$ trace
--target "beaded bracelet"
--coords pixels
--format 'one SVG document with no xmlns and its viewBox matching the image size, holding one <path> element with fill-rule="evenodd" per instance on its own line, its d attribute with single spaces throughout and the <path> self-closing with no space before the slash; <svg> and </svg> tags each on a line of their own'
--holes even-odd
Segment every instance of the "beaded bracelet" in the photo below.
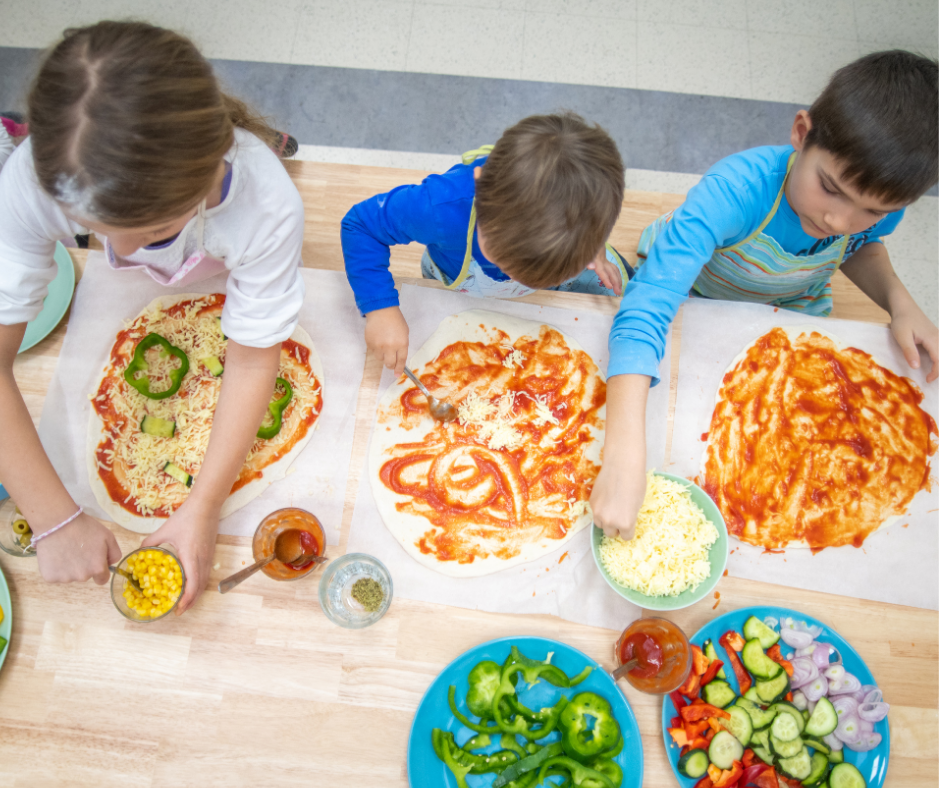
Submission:
<svg viewBox="0 0 940 788">
<path fill-rule="evenodd" d="M 38 542 L 66 526 L 80 516 L 83 512 L 83 508 L 80 506 L 77 512 L 59 524 L 39 534 L 33 536 L 31 540 L 31 546 L 35 547 Z"/>
</svg>

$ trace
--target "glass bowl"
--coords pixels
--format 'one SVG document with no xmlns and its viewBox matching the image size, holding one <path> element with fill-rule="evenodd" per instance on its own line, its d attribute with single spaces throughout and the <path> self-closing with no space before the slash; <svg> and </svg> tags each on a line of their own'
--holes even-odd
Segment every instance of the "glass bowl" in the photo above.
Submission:
<svg viewBox="0 0 940 788">
<path fill-rule="evenodd" d="M 622 645 L 627 638 L 634 635 L 647 636 L 654 639 L 659 646 L 663 660 L 662 667 L 656 675 L 649 677 L 635 677 L 632 670 L 623 676 L 633 688 L 648 694 L 663 695 L 676 690 L 684 684 L 692 668 L 692 655 L 690 643 L 684 632 L 672 621 L 656 617 L 645 617 L 632 622 L 623 632 L 614 645 L 614 657 L 618 666 L 623 664 Z"/>
<path fill-rule="evenodd" d="M 123 596 L 124 589 L 128 582 L 125 577 L 119 574 L 112 574 L 111 583 L 111 597 L 115 606 L 127 619 L 136 623 L 149 623 L 159 620 L 175 610 L 185 591 L 186 585 L 186 575 L 175 554 L 169 549 L 161 547 L 149 547 L 145 548 L 138 548 L 122 558 L 117 567 L 128 572 L 128 559 L 144 551 L 157 551 L 172 557 L 179 567 L 182 579 L 179 595 L 173 605 L 164 613 L 155 617 L 144 617 L 129 607 Z"/>
<path fill-rule="evenodd" d="M 289 528 L 305 531 L 312 536 L 316 544 L 316 556 L 323 556 L 325 548 L 325 535 L 318 518 L 308 511 L 298 508 L 290 507 L 277 510 L 266 516 L 258 526 L 253 537 L 252 546 L 253 557 L 256 562 L 268 557 L 273 553 L 278 535 Z M 277 581 L 295 581 L 307 575 L 321 565 L 313 562 L 297 570 L 275 559 L 260 570 L 267 576 Z"/>
<path fill-rule="evenodd" d="M 386 567 L 377 558 L 361 553 L 352 553 L 332 561 L 321 577 L 319 585 L 319 600 L 324 613 L 335 624 L 341 627 L 355 629 L 367 627 L 381 619 L 389 608 L 393 594 L 393 586 L 392 579 Z M 369 612 L 357 601 L 352 596 L 352 588 L 356 581 L 365 578 L 371 578 L 379 584 L 385 596 L 379 608 L 373 612 Z"/>
<path fill-rule="evenodd" d="M 10 497 L 0 501 L 0 548 L 7 554 L 18 557 L 36 557 L 36 550 L 33 546 L 25 547 L 18 541 L 18 535 L 13 532 L 12 522 L 22 516 L 16 513 L 16 505 Z"/>
</svg>

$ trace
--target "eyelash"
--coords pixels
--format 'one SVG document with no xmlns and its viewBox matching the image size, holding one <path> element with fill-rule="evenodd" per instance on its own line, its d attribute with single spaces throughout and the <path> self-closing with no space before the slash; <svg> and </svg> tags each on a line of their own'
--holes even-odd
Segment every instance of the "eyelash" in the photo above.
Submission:
<svg viewBox="0 0 940 788">
<path fill-rule="evenodd" d="M 821 182 L 821 185 L 824 191 L 828 194 L 834 196 L 836 196 L 839 192 L 831 190 L 826 186 L 826 184 Z"/>
</svg>

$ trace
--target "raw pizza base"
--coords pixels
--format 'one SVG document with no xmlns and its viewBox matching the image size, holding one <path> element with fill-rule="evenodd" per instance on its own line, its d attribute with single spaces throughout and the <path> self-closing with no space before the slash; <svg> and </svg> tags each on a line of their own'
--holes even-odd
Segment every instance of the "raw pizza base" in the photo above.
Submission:
<svg viewBox="0 0 940 788">
<path fill-rule="evenodd" d="M 385 525 L 409 556 L 421 564 L 440 573 L 455 577 L 477 577 L 539 559 L 568 543 L 573 536 L 594 520 L 589 506 L 561 539 L 543 538 L 536 542 L 524 545 L 518 555 L 504 560 L 492 555 L 463 564 L 453 561 L 440 561 L 433 555 L 422 553 L 415 543 L 432 527 L 427 519 L 397 509 L 396 504 L 408 499 L 385 487 L 380 478 L 380 471 L 385 461 L 384 450 L 399 443 L 421 441 L 435 425 L 429 414 L 418 426 L 410 430 L 398 425 L 387 431 L 376 424 L 369 449 L 368 469 L 375 502 Z M 492 328 L 505 332 L 511 343 L 523 336 L 538 337 L 542 323 L 483 310 L 470 310 L 446 318 L 424 344 L 408 361 L 408 367 L 418 375 L 425 364 L 434 360 L 448 346 L 456 342 L 489 342 L 493 337 Z M 414 384 L 403 376 L 388 388 L 378 403 L 378 413 L 382 414 Z M 585 456 L 599 466 L 606 430 L 591 429 L 594 439 Z M 583 351 L 583 347 L 572 337 L 556 328 L 572 351 Z M 604 423 L 607 405 L 598 410 L 599 420 Z M 605 375 L 598 369 L 599 380 L 606 382 Z"/>
<path fill-rule="evenodd" d="M 93 407 L 88 423 L 85 457 L 91 487 L 100 506 L 115 523 L 129 530 L 143 534 L 150 534 L 157 530 L 168 518 L 154 516 L 146 517 L 132 514 L 112 500 L 98 473 L 96 451 L 102 437 L 103 421 Z M 269 485 L 284 478 L 293 462 L 310 440 L 317 427 L 316 422 L 303 438 L 298 441 L 287 454 L 264 469 L 261 478 L 255 479 L 228 496 L 221 509 L 220 519 L 224 519 L 262 494 Z M 309 350 L 311 367 L 322 389 L 324 383 L 323 366 L 309 333 L 298 325 L 290 338 Z M 150 302 L 139 314 L 143 314 L 157 308 L 167 309 L 182 301 L 204 297 L 205 294 L 192 293 L 159 297 Z M 107 371 L 109 365 L 107 361 L 103 366 L 103 372 Z M 111 349 L 107 350 L 109 359 Z"/>
</svg>

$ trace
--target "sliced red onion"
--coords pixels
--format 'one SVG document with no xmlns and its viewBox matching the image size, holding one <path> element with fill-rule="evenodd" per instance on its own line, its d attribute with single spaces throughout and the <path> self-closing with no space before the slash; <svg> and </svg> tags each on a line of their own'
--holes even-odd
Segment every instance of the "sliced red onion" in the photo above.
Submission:
<svg viewBox="0 0 940 788">
<path fill-rule="evenodd" d="M 818 678 L 803 686 L 801 688 L 808 701 L 815 703 L 822 697 L 827 694 L 829 686 L 826 678 L 820 675 Z"/>
<path fill-rule="evenodd" d="M 854 714 L 846 714 L 841 717 L 837 727 L 834 732 L 835 736 L 847 744 L 858 739 L 861 732 L 859 727 L 860 721 L 858 717 Z"/>
<path fill-rule="evenodd" d="M 765 625 L 772 629 L 776 629 L 778 624 L 778 620 L 772 616 L 768 616 L 762 621 Z"/>
<path fill-rule="evenodd" d="M 817 643 L 812 654 L 812 658 L 814 662 L 821 671 L 830 665 L 829 658 L 829 646 L 826 644 Z"/>
<path fill-rule="evenodd" d="M 873 732 L 874 723 L 859 718 L 858 723 L 859 738 L 869 734 Z"/>
<path fill-rule="evenodd" d="M 850 673 L 846 672 L 841 680 L 837 681 L 830 681 L 829 688 L 829 695 L 835 695 L 850 694 L 855 692 L 861 687 L 861 683 L 859 679 Z"/>
<path fill-rule="evenodd" d="M 841 695 L 832 701 L 832 704 L 840 718 L 848 714 L 858 716 L 857 712 L 859 708 L 858 702 L 850 695 Z"/>
<path fill-rule="evenodd" d="M 877 687 L 873 687 L 864 697 L 860 702 L 863 703 L 879 703 L 883 701 L 883 697 L 881 691 Z M 871 685 L 864 685 L 859 692 L 873 686 Z"/>
<path fill-rule="evenodd" d="M 877 747 L 882 742 L 882 736 L 878 733 L 868 733 L 851 742 L 846 743 L 846 747 L 856 752 L 867 752 Z"/>
<path fill-rule="evenodd" d="M 811 716 L 816 706 L 818 701 L 811 701 L 807 700 L 807 710 Z"/>
<path fill-rule="evenodd" d="M 789 646 L 795 649 L 804 648 L 810 645 L 813 641 L 813 636 L 808 632 L 787 628 L 781 628 L 781 639 Z"/>
<path fill-rule="evenodd" d="M 860 719 L 874 723 L 881 721 L 887 716 L 890 707 L 889 704 L 882 702 L 869 702 L 858 705 L 857 709 L 857 713 Z"/>
<path fill-rule="evenodd" d="M 868 694 L 877 689 L 876 685 L 869 685 L 865 684 L 852 695 L 860 704 L 866 702 L 866 698 Z M 876 701 L 868 701 L 871 702 L 881 702 L 880 696 Z"/>
<path fill-rule="evenodd" d="M 843 749 L 844 743 L 834 735 L 834 732 L 823 736 L 823 741 L 831 750 L 836 751 Z"/>
<path fill-rule="evenodd" d="M 794 654 L 794 657 L 812 657 L 813 653 L 818 645 L 815 641 L 809 645 L 805 648 L 797 649 Z"/>
<path fill-rule="evenodd" d="M 812 660 L 804 657 L 794 658 L 791 662 L 793 669 L 793 674 L 790 679 L 792 688 L 798 688 L 818 678 L 820 674 L 818 667 Z"/>
<path fill-rule="evenodd" d="M 826 668 L 823 673 L 827 679 L 837 681 L 842 679 L 846 673 L 845 669 L 840 665 L 834 664 Z"/>
<path fill-rule="evenodd" d="M 805 696 L 801 690 L 797 689 L 792 693 L 792 703 L 798 710 L 802 711 L 808 709 L 808 702 Z M 794 674 L 795 676 L 795 669 Z"/>
</svg>

